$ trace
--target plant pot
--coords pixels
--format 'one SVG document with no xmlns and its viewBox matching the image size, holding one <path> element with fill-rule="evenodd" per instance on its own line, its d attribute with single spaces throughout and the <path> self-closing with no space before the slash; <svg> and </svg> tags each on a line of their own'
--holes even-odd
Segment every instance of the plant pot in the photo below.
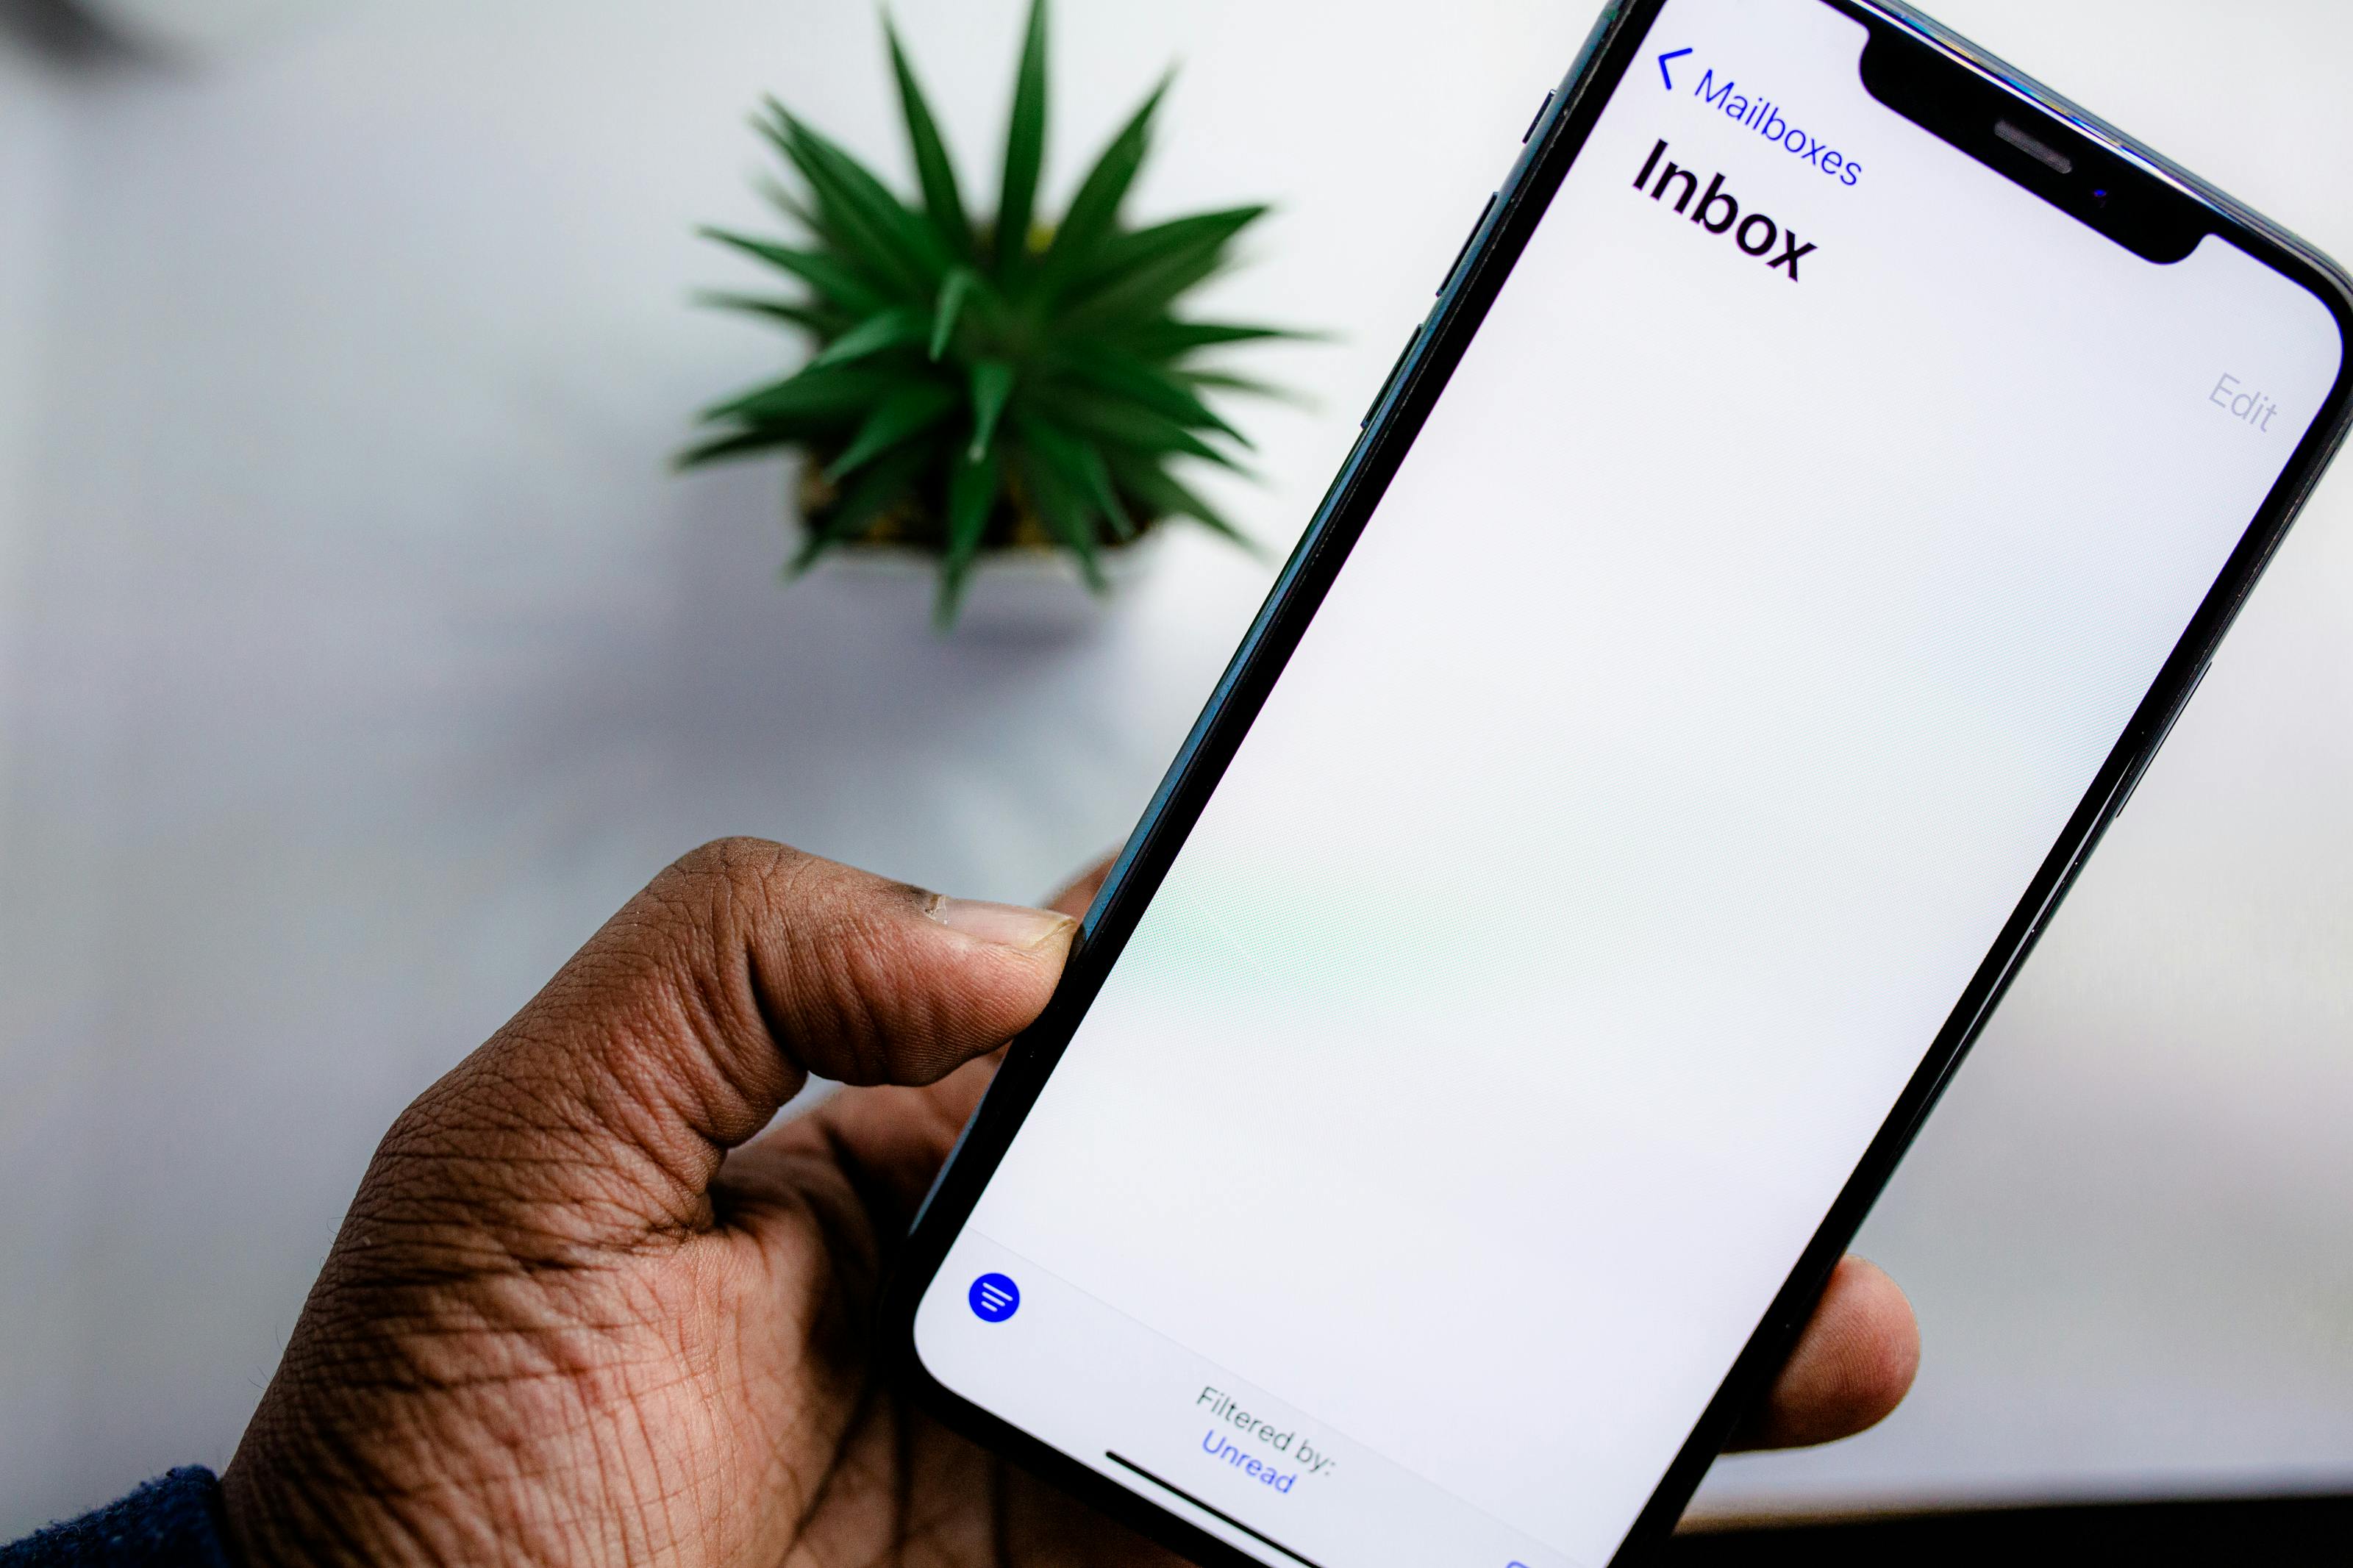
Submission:
<svg viewBox="0 0 2353 1568">
<path fill-rule="evenodd" d="M 1100 629 L 1132 595 L 1158 554 L 1158 528 L 1128 544 L 1103 549 L 1099 556 L 1106 586 L 1102 594 L 1090 589 L 1075 561 L 1061 551 L 1019 546 L 984 552 L 971 571 L 955 626 L 940 636 L 982 641 L 1041 642 L 1072 639 Z M 872 615 L 919 626 L 931 626 L 938 591 L 939 560 L 930 552 L 897 545 L 848 544 L 829 552 L 811 571 L 810 578 L 828 583 L 844 595 L 871 602 Z"/>
</svg>

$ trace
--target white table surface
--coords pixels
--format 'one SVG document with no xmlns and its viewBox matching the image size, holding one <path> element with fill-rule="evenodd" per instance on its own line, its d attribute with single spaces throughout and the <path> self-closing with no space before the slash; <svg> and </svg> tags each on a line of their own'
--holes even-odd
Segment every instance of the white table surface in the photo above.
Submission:
<svg viewBox="0 0 2353 1568">
<path fill-rule="evenodd" d="M 778 590 L 780 479 L 773 468 L 667 476 L 688 410 L 774 366 L 774 341 L 682 303 L 691 287 L 741 278 L 690 226 L 757 219 L 744 110 L 767 88 L 861 150 L 897 160 L 872 10 L 843 0 L 389 0 L 327 6 L 210 57 L 61 76 L 0 51 L 0 1536 L 106 1498 L 177 1461 L 226 1462 L 377 1134 L 668 858 L 712 835 L 756 832 L 968 895 L 1028 899 L 1125 833 L 1268 582 L 1267 569 L 1206 539 L 1174 539 L 1149 582 L 1097 635 L 1044 646 L 944 641 L 844 580 Z M 1928 1358 L 1915 1398 L 1878 1433 L 1822 1452 L 1721 1467 L 1708 1508 L 2353 1482 L 2353 521 L 2342 476 L 2327 486 L 2187 719 L 1866 1232 L 1921 1309 Z M 1269 483 L 1229 494 L 1266 540 L 1289 542 L 1353 437 L 1356 416 L 1590 16 L 1584 1 L 1066 0 L 1060 29 L 1060 184 L 1172 56 L 1186 62 L 1147 207 L 1279 199 L 1231 309 L 1337 329 L 1342 343 L 1264 356 L 1321 405 L 1258 414 Z M 2353 101 L 2339 86 L 2353 13 L 2327 0 L 1952 0 L 1946 17 L 2340 253 L 2353 252 Z M 961 147 L 993 169 L 1015 0 L 902 0 L 897 8 Z"/>
</svg>

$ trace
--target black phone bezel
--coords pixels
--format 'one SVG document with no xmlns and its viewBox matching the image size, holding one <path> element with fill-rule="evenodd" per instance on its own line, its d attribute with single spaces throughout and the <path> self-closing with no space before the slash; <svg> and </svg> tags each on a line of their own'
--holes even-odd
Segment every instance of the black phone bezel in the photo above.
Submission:
<svg viewBox="0 0 2353 1568">
<path fill-rule="evenodd" d="M 1866 87 L 1905 115 L 2156 264 L 2185 257 L 2207 235 L 2219 235 L 2318 297 L 2334 319 L 2348 353 L 2326 403 L 1989 955 L 1610 1563 L 1642 1562 L 1668 1536 L 1725 1442 L 1786 1356 L 1846 1247 L 2107 827 L 2128 798 L 2353 422 L 2353 280 L 2321 253 L 1909 7 L 1891 0 L 1821 0 L 1870 31 L 1862 64 Z M 880 1341 L 903 1386 L 923 1406 L 966 1435 L 1168 1548 L 1210 1568 L 1263 1568 L 1259 1560 L 942 1385 L 923 1364 L 913 1339 L 914 1310 L 1667 0 L 1627 0 L 1605 8 L 1368 413 L 1366 426 L 1085 919 L 1065 977 L 1039 1022 L 1016 1041 L 917 1216 L 886 1287 Z M 2034 133 L 2129 200 L 2089 200 L 1994 135 L 1988 104 L 2027 121 Z"/>
</svg>

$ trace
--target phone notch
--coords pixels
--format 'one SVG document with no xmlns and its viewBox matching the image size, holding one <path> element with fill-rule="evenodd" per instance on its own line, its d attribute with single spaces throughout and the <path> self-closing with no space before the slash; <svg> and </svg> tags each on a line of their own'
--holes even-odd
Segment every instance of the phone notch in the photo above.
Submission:
<svg viewBox="0 0 2353 1568">
<path fill-rule="evenodd" d="M 2036 101 L 2024 86 L 1989 79 L 1934 42 L 1865 7 L 1841 5 L 1871 29 L 1861 67 L 1864 86 L 1880 102 L 2147 261 L 2168 265 L 2185 259 L 2213 229 L 2214 216 L 2202 201 L 2055 110 Z"/>
</svg>

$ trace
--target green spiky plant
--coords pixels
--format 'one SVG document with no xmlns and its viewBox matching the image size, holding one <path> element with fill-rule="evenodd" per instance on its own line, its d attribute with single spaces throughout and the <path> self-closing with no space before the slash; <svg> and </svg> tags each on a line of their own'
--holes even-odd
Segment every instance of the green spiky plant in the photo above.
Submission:
<svg viewBox="0 0 2353 1568">
<path fill-rule="evenodd" d="M 706 410 L 711 437 L 681 458 L 682 466 L 787 449 L 805 455 L 800 500 L 807 537 L 787 570 L 796 576 L 836 546 L 885 543 L 937 555 L 939 624 L 952 625 L 975 563 L 987 552 L 1041 548 L 1067 550 L 1092 587 L 1103 591 L 1103 556 L 1168 518 L 1187 517 L 1241 542 L 1240 533 L 1169 468 L 1180 458 L 1238 468 L 1231 448 L 1250 444 L 1204 400 L 1205 392 L 1271 390 L 1199 362 L 1206 350 L 1297 334 L 1272 328 L 1185 319 L 1176 309 L 1191 291 L 1229 266 L 1236 239 L 1268 210 L 1253 205 L 1138 227 L 1123 221 L 1124 202 L 1146 158 L 1166 78 L 1109 144 L 1054 226 L 1039 221 L 1037 205 L 1049 124 L 1046 0 L 1033 0 L 1018 69 L 996 217 L 968 216 L 954 165 L 894 26 L 884 25 L 922 199 L 907 204 L 842 149 L 769 99 L 754 125 L 800 176 L 806 198 L 776 185 L 765 192 L 806 233 L 798 246 L 711 228 L 703 233 L 786 273 L 803 287 L 796 298 L 709 295 L 706 300 L 806 331 L 816 353 L 797 373 Z"/>
</svg>

